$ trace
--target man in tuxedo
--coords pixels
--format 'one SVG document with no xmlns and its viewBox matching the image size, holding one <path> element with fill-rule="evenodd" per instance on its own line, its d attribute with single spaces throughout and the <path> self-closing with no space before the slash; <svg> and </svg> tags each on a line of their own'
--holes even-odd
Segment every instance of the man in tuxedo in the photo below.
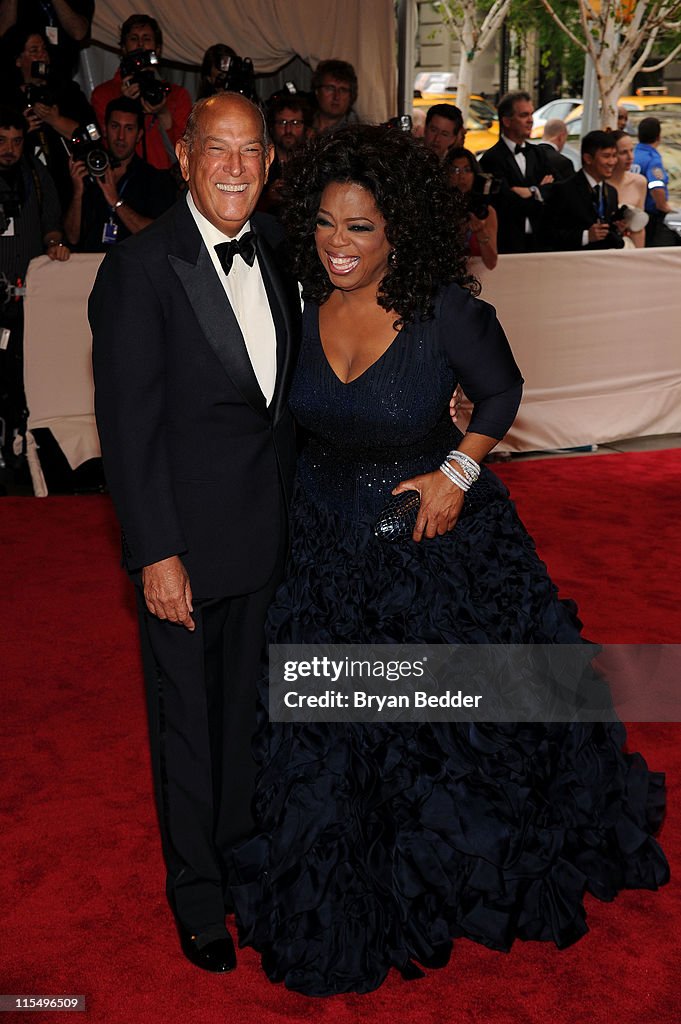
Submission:
<svg viewBox="0 0 681 1024">
<path fill-rule="evenodd" d="M 547 201 L 547 248 L 562 251 L 589 249 L 623 248 L 624 242 L 621 232 L 625 224 L 617 221 L 619 203 L 616 189 L 607 183 L 617 163 L 617 152 L 612 133 L 596 130 L 585 135 L 581 145 L 582 169 L 571 178 L 554 186 Z"/>
<path fill-rule="evenodd" d="M 297 283 L 284 272 L 277 257 L 283 231 L 268 215 L 253 214 L 273 155 L 260 110 L 240 94 L 222 92 L 195 105 L 176 153 L 190 192 L 146 229 L 112 248 L 102 264 L 90 300 L 97 418 L 107 479 L 122 527 L 124 562 L 136 583 L 157 805 L 167 874 L 167 895 L 176 918 L 183 953 L 197 966 L 217 972 L 233 969 L 237 958 L 226 927 L 231 850 L 252 830 L 250 806 L 255 772 L 250 745 L 255 726 L 255 688 L 260 666 L 265 614 L 283 569 L 288 501 L 295 461 L 293 426 L 286 399 L 299 329 L 300 305 Z"/>
<path fill-rule="evenodd" d="M 574 176 L 575 170 L 572 161 L 563 155 L 562 151 L 567 141 L 568 131 L 565 122 L 560 119 L 550 119 L 544 126 L 542 141 L 536 145 L 543 151 L 550 166 L 554 181 L 562 181 Z"/>
<path fill-rule="evenodd" d="M 498 109 L 500 128 L 500 140 L 481 156 L 480 165 L 483 171 L 501 180 L 501 188 L 495 203 L 499 218 L 498 249 L 500 253 L 510 253 L 538 251 L 542 248 L 546 187 L 553 182 L 553 175 L 545 153 L 539 148 L 528 143 L 532 128 L 534 108 L 529 93 L 518 91 L 506 94 L 499 102 Z"/>
</svg>

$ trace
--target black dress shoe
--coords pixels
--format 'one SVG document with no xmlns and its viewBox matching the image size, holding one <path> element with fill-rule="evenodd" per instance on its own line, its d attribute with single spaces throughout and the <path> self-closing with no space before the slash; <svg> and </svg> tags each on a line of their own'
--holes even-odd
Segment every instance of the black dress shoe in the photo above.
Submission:
<svg viewBox="0 0 681 1024">
<path fill-rule="evenodd" d="M 182 951 L 189 961 L 199 968 L 215 973 L 226 973 L 233 970 L 236 966 L 236 953 L 231 937 L 227 934 L 223 937 L 212 939 L 202 942 L 202 935 L 193 935 L 178 924 L 178 930 Z"/>
</svg>

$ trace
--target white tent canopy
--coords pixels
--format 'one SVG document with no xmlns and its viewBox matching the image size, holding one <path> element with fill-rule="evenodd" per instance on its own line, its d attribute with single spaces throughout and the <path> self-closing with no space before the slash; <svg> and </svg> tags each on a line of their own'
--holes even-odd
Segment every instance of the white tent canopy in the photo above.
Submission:
<svg viewBox="0 0 681 1024">
<path fill-rule="evenodd" d="M 361 118 L 371 121 L 384 121 L 396 112 L 395 14 L 393 0 L 232 0 L 224 5 L 209 0 L 191 0 L 170 4 L 156 0 L 144 0 L 137 9 L 156 18 L 164 33 L 163 55 L 168 59 L 199 65 L 206 48 L 215 43 L 226 43 L 241 55 L 252 58 L 257 73 L 272 73 L 298 56 L 314 68 L 320 60 L 334 58 L 349 61 L 356 69 L 359 81 L 359 95 L 356 108 Z M 118 47 L 121 25 L 135 9 L 128 0 L 97 0 L 92 35 L 94 41 L 112 47 Z"/>
</svg>

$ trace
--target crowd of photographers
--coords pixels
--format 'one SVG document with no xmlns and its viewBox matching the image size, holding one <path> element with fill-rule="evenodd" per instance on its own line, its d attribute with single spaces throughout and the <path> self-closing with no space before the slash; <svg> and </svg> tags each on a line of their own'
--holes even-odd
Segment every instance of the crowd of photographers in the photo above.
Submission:
<svg viewBox="0 0 681 1024">
<path fill-rule="evenodd" d="M 163 41 L 160 24 L 148 14 L 132 14 L 121 26 L 119 67 L 112 79 L 96 86 L 89 101 L 72 77 L 80 43 L 88 37 L 94 0 L 25 1 L 0 0 L 0 66 L 5 70 L 0 111 L 0 426 L 5 425 L 4 445 L 22 424 L 22 317 L 20 287 L 31 259 L 43 253 L 56 260 L 67 260 L 71 252 L 100 252 L 144 228 L 169 207 L 183 188 L 174 148 L 183 132 L 193 101 L 185 88 L 165 80 L 160 69 Z M 458 107 L 440 103 L 429 109 L 422 127 L 401 116 L 390 122 L 395 130 L 414 131 L 441 161 L 453 188 L 462 193 L 469 208 L 467 246 L 491 270 L 499 254 L 557 249 L 619 248 L 625 245 L 672 244 L 662 222 L 668 207 L 666 174 L 657 153 L 660 123 L 649 117 L 641 123 L 636 153 L 626 132 L 592 132 L 583 139 L 580 172 L 560 152 L 566 136 L 562 122 L 548 122 L 543 145 L 529 144 L 533 105 L 529 94 L 516 91 L 499 102 L 500 140 L 478 160 L 465 146 L 465 127 Z M 312 136 L 357 120 L 354 108 L 359 85 L 353 66 L 341 60 L 324 60 L 315 69 L 309 94 L 288 83 L 264 104 L 276 156 L 259 207 L 277 216 L 281 206 L 283 173 L 288 158 Z M 208 47 L 201 66 L 199 99 L 225 89 L 240 92 L 257 102 L 253 64 L 225 44 Z M 644 231 L 645 213 L 637 220 L 632 211 L 645 204 L 648 226 Z M 634 173 L 633 162 L 640 164 L 645 176 Z"/>
</svg>

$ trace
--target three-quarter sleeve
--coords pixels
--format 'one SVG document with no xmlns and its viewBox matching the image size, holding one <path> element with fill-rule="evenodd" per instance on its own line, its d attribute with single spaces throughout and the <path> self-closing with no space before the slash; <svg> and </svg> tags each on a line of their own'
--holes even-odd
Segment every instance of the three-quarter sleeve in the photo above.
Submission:
<svg viewBox="0 0 681 1024">
<path fill-rule="evenodd" d="M 474 297 L 467 290 L 451 284 L 443 291 L 436 314 L 438 318 L 440 342 L 463 390 L 474 406 L 468 430 L 498 439 L 502 439 L 514 421 L 521 400 L 523 379 L 503 330 L 491 305 Z"/>
</svg>

